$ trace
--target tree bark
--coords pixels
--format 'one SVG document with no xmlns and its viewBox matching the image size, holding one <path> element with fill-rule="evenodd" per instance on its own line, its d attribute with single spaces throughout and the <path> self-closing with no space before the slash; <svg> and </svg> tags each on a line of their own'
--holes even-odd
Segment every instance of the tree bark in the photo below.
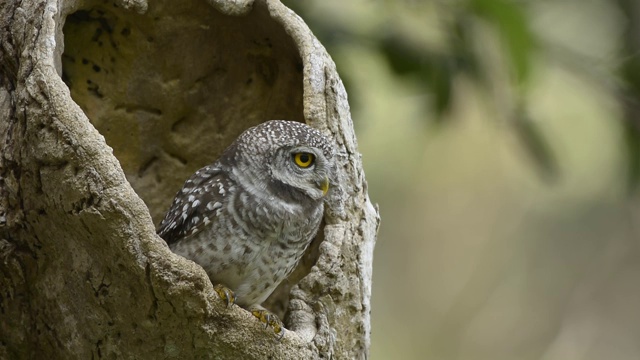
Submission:
<svg viewBox="0 0 640 360">
<path fill-rule="evenodd" d="M 300 18 L 276 0 L 143 1 L 4 0 L 0 7 L 0 359 L 64 359 L 81 358 L 153 359 L 170 358 L 252 359 L 367 358 L 370 341 L 370 305 L 372 257 L 379 217 L 370 202 L 344 88 L 329 55 Z M 198 168 L 213 161 L 243 129 L 274 118 L 303 121 L 333 137 L 339 146 L 337 183 L 329 197 L 322 230 L 292 276 L 268 300 L 266 306 L 282 316 L 289 331 L 280 342 L 243 308 L 227 307 L 212 290 L 212 284 L 201 267 L 171 252 L 154 230 L 183 181 Z"/>
</svg>

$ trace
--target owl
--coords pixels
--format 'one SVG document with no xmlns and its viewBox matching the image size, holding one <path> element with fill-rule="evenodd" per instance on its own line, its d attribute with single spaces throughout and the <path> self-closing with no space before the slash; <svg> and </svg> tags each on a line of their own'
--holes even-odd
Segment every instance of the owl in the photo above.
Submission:
<svg viewBox="0 0 640 360">
<path fill-rule="evenodd" d="M 198 170 L 185 182 L 160 225 L 158 233 L 167 243 L 172 251 L 194 261 L 204 268 L 219 295 L 229 304 L 235 303 L 248 310 L 281 336 L 285 333 L 281 321 L 259 306 L 292 271 L 318 231 L 324 211 L 324 198 L 328 191 L 334 168 L 335 148 L 331 140 L 315 129 L 305 124 L 292 121 L 274 120 L 260 124 L 245 131 L 225 150 L 217 161 Z"/>
</svg>

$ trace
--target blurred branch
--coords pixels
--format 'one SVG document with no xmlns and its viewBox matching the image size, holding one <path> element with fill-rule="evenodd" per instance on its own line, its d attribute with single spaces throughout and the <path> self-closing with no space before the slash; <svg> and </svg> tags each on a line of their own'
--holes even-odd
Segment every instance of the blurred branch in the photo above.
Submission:
<svg viewBox="0 0 640 360">
<path fill-rule="evenodd" d="M 625 59 L 620 70 L 621 77 L 624 83 L 624 97 L 621 98 L 621 102 L 624 108 L 624 115 L 626 121 L 624 125 L 625 145 L 627 154 L 628 182 L 630 191 L 636 191 L 640 183 L 640 68 L 640 17 L 640 4 L 635 0 L 618 0 L 617 2 L 623 13 L 627 15 L 627 22 L 623 37 L 624 46 L 623 55 Z"/>
<path fill-rule="evenodd" d="M 555 155 L 549 143 L 541 130 L 536 123 L 531 117 L 525 106 L 521 104 L 514 111 L 514 118 L 512 122 L 516 133 L 522 144 L 537 166 L 542 176 L 549 181 L 557 179 L 559 172 L 559 166 Z"/>
</svg>

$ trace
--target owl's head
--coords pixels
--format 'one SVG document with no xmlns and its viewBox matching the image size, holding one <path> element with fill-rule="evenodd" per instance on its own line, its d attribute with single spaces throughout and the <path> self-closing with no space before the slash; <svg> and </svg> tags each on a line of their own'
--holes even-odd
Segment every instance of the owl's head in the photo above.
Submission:
<svg viewBox="0 0 640 360">
<path fill-rule="evenodd" d="M 235 165 L 234 173 L 249 189 L 253 188 L 254 193 L 274 194 L 280 198 L 301 201 L 310 198 L 317 201 L 323 198 L 329 190 L 330 182 L 334 169 L 334 159 L 335 147 L 332 141 L 318 130 L 299 122 L 279 120 L 272 120 L 246 130 L 231 147 L 235 153 L 233 157 Z"/>
</svg>

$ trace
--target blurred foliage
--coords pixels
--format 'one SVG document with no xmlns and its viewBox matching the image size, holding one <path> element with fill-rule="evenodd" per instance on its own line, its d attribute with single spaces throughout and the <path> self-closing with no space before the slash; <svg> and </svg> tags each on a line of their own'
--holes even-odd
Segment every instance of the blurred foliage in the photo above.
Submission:
<svg viewBox="0 0 640 360">
<path fill-rule="evenodd" d="M 632 191 L 640 181 L 640 24 L 640 0 L 283 0 L 306 21 L 334 59 L 347 89 L 372 201 L 380 204 L 382 222 L 375 251 L 372 299 L 372 359 L 495 360 L 529 359 L 560 360 L 640 359 L 640 313 L 636 310 L 640 299 L 640 192 L 625 192 L 625 175 Z"/>
<path fill-rule="evenodd" d="M 559 170 L 553 145 L 538 126 L 527 106 L 527 93 L 536 58 L 551 58 L 560 53 L 571 53 L 571 61 L 559 60 L 573 71 L 594 60 L 589 55 L 572 53 L 570 49 L 557 50 L 565 45 L 543 38 L 532 29 L 530 7 L 534 2 L 530 0 L 466 0 L 446 1 L 424 0 L 381 0 L 364 2 L 371 9 L 360 15 L 378 18 L 373 29 L 359 29 L 350 23 L 349 16 L 359 16 L 348 9 L 356 5 L 345 3 L 345 14 L 330 16 L 319 0 L 289 0 L 284 2 L 301 16 L 327 48 L 330 54 L 334 54 L 337 47 L 347 44 L 367 44 L 378 49 L 386 59 L 390 68 L 398 75 L 415 78 L 431 100 L 425 103 L 435 114 L 429 120 L 438 125 L 447 124 L 452 118 L 448 113 L 460 92 L 458 78 L 463 77 L 472 80 L 476 86 L 491 96 L 495 105 L 495 118 L 512 127 L 520 143 L 544 178 L 551 180 L 556 178 Z M 628 184 L 631 191 L 635 191 L 640 183 L 640 58 L 640 3 L 636 0 L 618 0 L 613 3 L 626 16 L 623 35 L 625 47 L 616 82 L 609 90 L 626 108 L 624 131 L 626 140 L 622 144 L 627 155 Z M 410 12 L 415 7 L 418 13 L 430 15 L 422 19 L 435 34 L 435 42 L 429 35 L 415 34 L 398 19 L 386 14 L 374 13 L 386 8 L 390 10 L 402 6 Z M 349 73 L 341 72 L 352 102 L 359 102 L 357 93 L 351 86 Z M 487 36 L 497 40 L 498 47 L 487 47 Z M 594 76 L 587 70 L 580 75 L 588 78 Z M 340 59 L 335 60 L 340 69 Z"/>
</svg>

